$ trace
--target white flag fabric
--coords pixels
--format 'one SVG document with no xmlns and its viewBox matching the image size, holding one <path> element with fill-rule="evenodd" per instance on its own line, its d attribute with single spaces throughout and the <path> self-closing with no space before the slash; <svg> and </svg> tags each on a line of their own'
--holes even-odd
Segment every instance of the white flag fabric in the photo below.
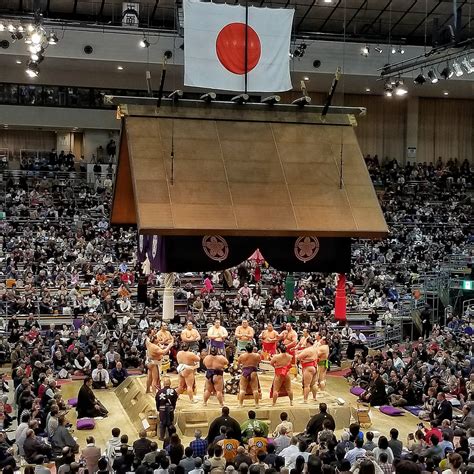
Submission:
<svg viewBox="0 0 474 474">
<path fill-rule="evenodd" d="M 184 0 L 184 84 L 188 86 L 241 92 L 245 90 L 245 7 L 238 5 L 217 4 L 192 0 Z M 289 65 L 289 56 L 291 33 L 294 9 L 278 9 L 249 7 L 247 35 L 247 92 L 277 92 L 292 89 Z"/>
</svg>

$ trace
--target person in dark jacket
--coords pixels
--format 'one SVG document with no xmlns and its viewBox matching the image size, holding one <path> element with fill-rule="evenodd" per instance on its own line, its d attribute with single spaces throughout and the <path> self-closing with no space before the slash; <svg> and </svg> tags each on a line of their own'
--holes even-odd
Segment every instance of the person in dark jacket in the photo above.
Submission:
<svg viewBox="0 0 474 474">
<path fill-rule="evenodd" d="M 103 416 L 107 416 L 108 412 L 102 404 L 96 398 L 92 390 L 92 378 L 88 376 L 84 380 L 83 386 L 79 389 L 78 398 L 76 409 L 78 418 L 82 418 L 87 417 L 93 418 Z"/>
<path fill-rule="evenodd" d="M 141 430 L 139 433 L 139 439 L 133 443 L 133 449 L 136 459 L 142 462 L 146 454 L 152 451 L 152 441 L 147 438 L 146 430 Z"/>
<path fill-rule="evenodd" d="M 436 420 L 439 426 L 442 422 L 442 421 L 446 419 L 451 421 L 453 417 L 452 413 L 453 413 L 451 404 L 446 398 L 445 393 L 441 392 L 437 396 L 437 402 L 434 406 L 431 415 L 432 419 Z"/>
<path fill-rule="evenodd" d="M 368 388 L 365 393 L 362 394 L 360 398 L 363 401 L 369 403 L 373 406 L 379 406 L 387 404 L 387 395 L 384 381 L 377 370 L 373 370 L 371 374 L 371 381 Z"/>
<path fill-rule="evenodd" d="M 327 405 L 324 403 L 320 403 L 319 408 L 320 412 L 314 415 L 309 421 L 306 428 L 306 434 L 311 437 L 312 441 L 317 441 L 318 433 L 323 430 L 323 425 L 326 419 L 331 423 L 329 429 L 333 431 L 335 430 L 335 422 L 333 417 L 327 411 Z"/>
<path fill-rule="evenodd" d="M 236 439 L 240 442 L 242 442 L 241 435 L 240 426 L 238 422 L 233 418 L 229 414 L 230 412 L 228 407 L 224 406 L 222 409 L 222 415 L 214 420 L 210 425 L 208 434 L 207 439 L 209 445 L 213 443 L 216 437 L 219 435 L 221 426 L 225 426 L 229 430 L 233 432 Z"/>
</svg>

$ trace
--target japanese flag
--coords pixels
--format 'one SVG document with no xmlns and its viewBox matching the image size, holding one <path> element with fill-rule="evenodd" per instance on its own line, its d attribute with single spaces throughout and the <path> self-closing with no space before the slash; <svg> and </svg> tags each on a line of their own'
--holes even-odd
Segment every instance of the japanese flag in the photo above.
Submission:
<svg viewBox="0 0 474 474">
<path fill-rule="evenodd" d="M 194 0 L 184 0 L 184 40 L 185 72 L 184 85 L 203 88 L 236 91 L 245 91 L 245 46 L 247 42 L 247 92 L 272 92 L 285 91 L 292 88 L 289 66 L 289 54 L 291 33 L 294 9 L 277 9 L 249 7 L 246 36 L 246 14 L 245 7 L 237 5 L 216 4 Z"/>
</svg>

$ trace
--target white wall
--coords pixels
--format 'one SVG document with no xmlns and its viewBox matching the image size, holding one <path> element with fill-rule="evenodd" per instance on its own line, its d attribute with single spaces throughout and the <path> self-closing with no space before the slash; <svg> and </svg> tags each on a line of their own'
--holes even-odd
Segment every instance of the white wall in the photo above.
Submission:
<svg viewBox="0 0 474 474">
<path fill-rule="evenodd" d="M 69 131 L 76 127 L 80 129 L 109 130 L 119 130 L 121 125 L 119 120 L 116 119 L 116 114 L 115 110 L 80 109 L 52 107 L 18 106 L 10 105 L 0 105 L 0 124 L 7 124 L 11 127 L 29 127 L 41 130 L 44 129 L 69 129 Z"/>
<path fill-rule="evenodd" d="M 100 145 L 105 149 L 107 144 L 112 137 L 114 139 L 117 145 L 117 152 L 118 154 L 119 137 L 119 133 L 116 131 L 94 130 L 85 130 L 84 133 L 84 156 L 87 161 L 91 160 L 93 154 L 97 156 L 97 149 Z"/>
</svg>

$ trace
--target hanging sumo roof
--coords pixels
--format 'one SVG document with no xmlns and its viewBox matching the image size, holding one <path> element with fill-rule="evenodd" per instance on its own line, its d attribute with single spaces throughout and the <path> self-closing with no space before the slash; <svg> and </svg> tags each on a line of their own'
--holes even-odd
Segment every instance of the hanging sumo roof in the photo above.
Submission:
<svg viewBox="0 0 474 474">
<path fill-rule="evenodd" d="M 314 236 L 380 238 L 387 235 L 387 227 L 353 129 L 354 117 L 332 107 L 324 124 L 321 119 L 321 107 L 273 106 L 263 105 L 207 104 L 191 101 L 180 101 L 176 104 L 164 100 L 159 109 L 150 105 L 124 105 L 121 98 L 114 98 L 123 117 L 118 169 L 111 220 L 111 224 L 137 224 L 140 233 L 166 235 L 195 235 L 214 234 L 236 236 Z M 343 167 L 341 188 L 340 183 L 341 151 Z"/>
</svg>

